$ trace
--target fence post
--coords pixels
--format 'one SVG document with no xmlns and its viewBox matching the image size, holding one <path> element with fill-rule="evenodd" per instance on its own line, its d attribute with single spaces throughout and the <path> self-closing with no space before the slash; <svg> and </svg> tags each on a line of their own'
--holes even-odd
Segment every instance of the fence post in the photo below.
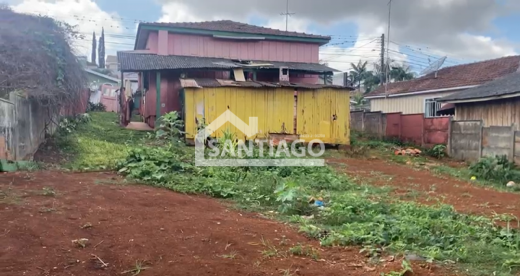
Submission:
<svg viewBox="0 0 520 276">
<path fill-rule="evenodd" d="M 514 151 L 515 143 L 515 125 L 516 124 L 512 123 L 511 128 L 511 144 L 510 148 L 509 157 L 508 159 L 512 162 L 514 162 L 514 155 L 515 149 Z"/>
<path fill-rule="evenodd" d="M 398 140 L 401 141 L 402 141 L 402 112 L 399 112 L 399 129 Z"/>
<path fill-rule="evenodd" d="M 451 141 L 452 121 L 452 116 L 449 117 L 448 131 L 448 135 L 447 144 L 446 146 L 448 155 L 451 156 Z"/>
<path fill-rule="evenodd" d="M 421 144 L 420 146 L 424 148 L 425 144 L 425 140 L 424 142 L 425 136 L 425 119 L 424 114 L 425 113 L 421 114 L 422 118 L 421 136 Z"/>
<path fill-rule="evenodd" d="M 482 147 L 483 131 L 483 119 L 481 119 L 480 122 L 480 129 L 479 146 L 479 153 L 478 158 L 480 159 L 482 156 Z"/>
</svg>

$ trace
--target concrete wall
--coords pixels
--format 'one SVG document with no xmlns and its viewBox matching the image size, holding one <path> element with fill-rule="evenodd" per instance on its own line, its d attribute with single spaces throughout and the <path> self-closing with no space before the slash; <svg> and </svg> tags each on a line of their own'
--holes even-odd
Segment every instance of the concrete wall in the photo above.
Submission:
<svg viewBox="0 0 520 276">
<path fill-rule="evenodd" d="M 45 140 L 45 135 L 54 133 L 57 127 L 56 123 L 58 123 L 61 116 L 67 116 L 79 113 L 85 113 L 89 96 L 88 90 L 82 93 L 81 99 L 69 106 L 52 109 L 41 105 L 37 102 L 15 93 L 11 93 L 8 100 L 0 99 L 0 159 L 17 160 L 31 160 L 34 154 Z"/>
<path fill-rule="evenodd" d="M 481 150 L 482 132 L 482 121 L 451 121 L 450 148 L 450 156 L 456 159 L 462 160 L 473 161 L 478 160 L 482 154 Z"/>
<path fill-rule="evenodd" d="M 514 131 L 513 127 L 509 126 L 493 126 L 489 127 L 484 127 L 482 130 L 482 157 L 487 156 L 491 157 L 500 156 L 507 156 L 509 160 L 513 160 L 514 135 Z"/>
<path fill-rule="evenodd" d="M 0 135 L 0 159 L 19 160 L 30 160 L 41 144 L 44 141 L 46 132 L 52 134 L 55 130 L 57 126 L 51 122 L 59 120 L 59 110 L 49 111 L 35 102 L 27 99 L 15 93 L 11 93 L 8 101 L 0 101 Z"/>
</svg>

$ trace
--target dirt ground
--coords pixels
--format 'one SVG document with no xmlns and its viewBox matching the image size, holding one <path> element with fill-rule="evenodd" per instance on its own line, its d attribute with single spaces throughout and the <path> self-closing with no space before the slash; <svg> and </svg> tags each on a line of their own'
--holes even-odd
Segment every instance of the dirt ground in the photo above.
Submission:
<svg viewBox="0 0 520 276">
<path fill-rule="evenodd" d="M 418 201 L 422 203 L 430 204 L 434 204 L 439 201 L 453 206 L 457 211 L 472 214 L 480 214 L 488 216 L 492 216 L 496 214 L 512 214 L 520 219 L 520 194 L 516 193 L 498 191 L 492 188 L 483 187 L 468 181 L 463 181 L 447 176 L 435 174 L 426 169 L 418 169 L 410 165 L 403 165 L 389 162 L 379 159 L 368 159 L 337 158 L 333 159 L 329 159 L 328 163 L 351 176 L 357 178 L 359 182 L 364 183 L 381 186 L 392 186 L 396 188 L 395 192 L 401 199 Z"/>
<path fill-rule="evenodd" d="M 308 239 L 289 226 L 262 217 L 258 214 L 241 213 L 214 199 L 197 196 L 184 195 L 161 189 L 135 185 L 121 185 L 122 179 L 112 174 L 100 173 L 69 174 L 48 171 L 32 173 L 0 174 L 0 275 L 137 275 L 136 262 L 144 267 L 138 275 L 287 275 L 378 275 L 382 273 L 400 269 L 400 260 L 390 261 L 375 266 L 359 253 L 359 248 L 320 248 L 318 242 Z M 309 257 L 297 257 L 287 253 L 288 249 L 298 243 L 315 248 L 320 253 L 317 261 Z M 448 275 L 439 269 L 420 264 L 414 264 L 414 275 Z M 352 164 L 351 170 L 361 173 L 363 166 Z M 84 248 L 72 240 L 86 239 Z"/>
</svg>

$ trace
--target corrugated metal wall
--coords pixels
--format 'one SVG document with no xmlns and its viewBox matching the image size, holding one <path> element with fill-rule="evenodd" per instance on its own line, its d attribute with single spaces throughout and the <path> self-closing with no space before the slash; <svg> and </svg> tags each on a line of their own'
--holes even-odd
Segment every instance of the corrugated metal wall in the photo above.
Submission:
<svg viewBox="0 0 520 276">
<path fill-rule="evenodd" d="M 290 88 L 264 88 L 221 87 L 217 88 L 206 88 L 202 89 L 188 88 L 184 90 L 185 104 L 185 119 L 187 138 L 192 140 L 195 136 L 197 131 L 196 117 L 199 122 L 205 117 L 206 124 L 214 120 L 228 109 L 246 123 L 249 123 L 249 117 L 258 117 L 259 134 L 254 138 L 266 138 L 269 133 L 281 133 L 294 134 L 294 90 Z M 348 91 L 333 89 L 298 91 L 297 112 L 297 132 L 303 140 L 309 141 L 315 139 L 320 139 L 326 143 L 349 144 L 349 95 Z M 224 131 L 228 130 L 236 134 L 238 138 L 244 139 L 243 134 L 231 123 L 227 123 L 216 131 L 216 136 L 220 137 Z"/>
<path fill-rule="evenodd" d="M 350 107 L 349 92 L 336 89 L 326 89 L 309 90 L 299 91 L 298 96 L 297 131 L 301 139 L 308 142 L 314 139 L 319 139 L 326 143 L 335 144 L 350 144 Z"/>
</svg>

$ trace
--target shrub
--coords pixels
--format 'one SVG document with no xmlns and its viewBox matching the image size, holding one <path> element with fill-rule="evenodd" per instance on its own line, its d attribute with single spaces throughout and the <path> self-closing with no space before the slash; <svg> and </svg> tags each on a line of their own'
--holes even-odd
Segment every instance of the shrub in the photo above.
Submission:
<svg viewBox="0 0 520 276">
<path fill-rule="evenodd" d="M 106 111 L 106 107 L 101 103 L 94 104 L 94 103 L 89 102 L 87 108 L 87 112 L 104 112 Z"/>
<path fill-rule="evenodd" d="M 506 156 L 496 156 L 495 158 L 491 157 L 486 157 L 481 159 L 476 163 L 472 164 L 469 168 L 473 175 L 480 179 L 494 181 L 498 181 L 504 183 L 510 181 L 514 181 L 516 182 L 520 180 L 520 171 L 518 171 L 514 163 L 508 160 Z"/>
<path fill-rule="evenodd" d="M 432 148 L 428 150 L 427 149 L 427 154 L 438 159 L 444 158 L 446 156 L 446 152 L 447 148 L 445 145 L 441 144 L 437 144 Z"/>
</svg>

